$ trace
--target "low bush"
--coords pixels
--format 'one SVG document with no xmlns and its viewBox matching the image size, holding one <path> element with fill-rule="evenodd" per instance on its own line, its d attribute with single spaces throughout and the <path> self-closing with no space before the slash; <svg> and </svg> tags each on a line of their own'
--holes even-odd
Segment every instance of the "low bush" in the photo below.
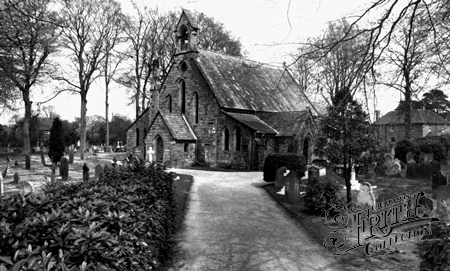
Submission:
<svg viewBox="0 0 450 271">
<path fill-rule="evenodd" d="M 409 152 L 413 152 L 411 153 L 417 154 L 419 151 L 415 144 L 412 142 L 408 140 L 402 140 L 398 141 L 395 147 L 395 158 L 397 158 L 401 161 L 405 163 L 409 161 L 406 161 L 406 154 Z"/>
<path fill-rule="evenodd" d="M 97 180 L 73 184 L 54 183 L 46 186 L 42 194 L 16 195 L 0 200 L 0 270 L 82 270 L 146 270 L 153 269 L 170 256 L 172 244 L 171 238 L 174 231 L 175 213 L 172 186 L 174 174 L 165 172 L 158 164 L 132 164 L 130 169 L 117 168 L 107 171 Z"/>
<path fill-rule="evenodd" d="M 342 187 L 336 182 L 325 180 L 327 181 L 320 181 L 315 183 L 311 186 L 306 188 L 306 193 L 304 199 L 304 204 L 310 214 L 314 215 L 323 216 L 331 208 L 336 205 L 340 205 L 343 203 L 341 199 L 338 194 Z"/>
<path fill-rule="evenodd" d="M 276 154 L 271 154 L 267 156 L 264 162 L 264 168 L 263 172 L 264 176 L 264 181 L 271 182 L 275 181 L 276 174 L 276 170 L 284 165 L 288 169 L 296 172 L 300 180 L 304 176 L 307 169 L 305 159 L 303 155 L 299 155 L 292 153 L 274 153 Z"/>
<path fill-rule="evenodd" d="M 429 153 L 433 153 L 433 159 L 437 161 L 442 161 L 446 160 L 446 158 L 445 149 L 443 144 L 438 142 L 423 142 L 418 145 L 418 149 L 419 148 L 421 152 Z"/>
</svg>

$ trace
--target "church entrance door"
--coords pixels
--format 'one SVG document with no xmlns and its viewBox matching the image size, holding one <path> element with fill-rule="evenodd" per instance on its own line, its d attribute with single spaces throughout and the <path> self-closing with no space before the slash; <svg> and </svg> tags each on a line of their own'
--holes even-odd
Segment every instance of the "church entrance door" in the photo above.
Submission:
<svg viewBox="0 0 450 271">
<path fill-rule="evenodd" d="M 162 138 L 158 135 L 155 140 L 156 144 L 156 162 L 161 163 L 163 162 L 163 157 L 164 149 L 163 142 Z"/>
</svg>

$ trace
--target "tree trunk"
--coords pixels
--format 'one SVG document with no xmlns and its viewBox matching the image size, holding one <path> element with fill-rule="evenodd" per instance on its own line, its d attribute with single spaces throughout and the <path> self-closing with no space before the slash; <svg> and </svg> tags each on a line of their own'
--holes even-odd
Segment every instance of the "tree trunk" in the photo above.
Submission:
<svg viewBox="0 0 450 271">
<path fill-rule="evenodd" d="M 136 108 L 136 120 L 139 117 L 140 113 L 140 107 L 139 103 L 140 105 L 139 99 L 140 95 L 139 94 L 139 88 L 136 92 L 135 96 Z"/>
<path fill-rule="evenodd" d="M 347 195 L 347 203 L 349 203 L 352 201 L 351 184 L 351 165 L 345 161 L 344 164 L 344 171 L 343 173 L 346 185 Z"/>
<path fill-rule="evenodd" d="M 108 101 L 109 89 L 109 85 L 106 78 L 105 90 L 106 89 L 105 107 L 105 112 L 106 130 L 106 146 L 108 146 L 110 145 L 109 140 L 109 133 L 110 135 L 109 126 L 109 105 Z"/>
<path fill-rule="evenodd" d="M 407 80 L 405 87 L 405 110 L 404 114 L 405 128 L 405 138 L 408 140 L 412 139 L 411 138 L 411 87 L 409 82 Z"/>
<path fill-rule="evenodd" d="M 29 99 L 29 91 L 24 91 L 23 94 L 23 98 L 25 105 L 25 113 L 23 125 L 23 153 L 26 154 L 30 154 L 31 147 L 30 140 L 30 131 L 31 113 L 31 109 L 32 103 Z"/>
<path fill-rule="evenodd" d="M 84 154 L 86 147 L 86 120 L 87 104 L 86 93 L 82 91 L 81 96 L 81 107 L 80 126 L 80 151 L 81 149 L 80 158 L 82 160 L 84 160 Z"/>
</svg>

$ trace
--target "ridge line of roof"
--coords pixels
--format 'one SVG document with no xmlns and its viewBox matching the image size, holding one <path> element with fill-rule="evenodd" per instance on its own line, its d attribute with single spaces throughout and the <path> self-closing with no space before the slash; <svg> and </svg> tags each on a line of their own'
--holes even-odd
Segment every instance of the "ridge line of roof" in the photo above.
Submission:
<svg viewBox="0 0 450 271">
<path fill-rule="evenodd" d="M 282 66 L 277 66 L 273 64 L 262 62 L 250 59 L 243 56 L 236 56 L 230 55 L 220 52 L 209 50 L 207 50 L 203 48 L 197 48 L 200 54 L 201 52 L 202 51 L 207 53 L 211 53 L 215 54 L 220 55 L 227 58 L 233 58 L 237 60 L 253 62 L 256 64 L 258 64 L 271 67 L 276 68 L 280 70 L 284 70 Z"/>
</svg>

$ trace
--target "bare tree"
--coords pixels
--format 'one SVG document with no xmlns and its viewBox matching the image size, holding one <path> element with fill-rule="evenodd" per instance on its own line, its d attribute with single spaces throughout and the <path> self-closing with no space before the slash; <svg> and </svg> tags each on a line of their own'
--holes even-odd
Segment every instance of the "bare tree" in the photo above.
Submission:
<svg viewBox="0 0 450 271">
<path fill-rule="evenodd" d="M 106 133 L 106 146 L 110 146 L 109 137 L 110 130 L 109 127 L 109 97 L 110 85 L 114 78 L 117 74 L 119 70 L 119 66 L 124 59 L 124 55 L 120 53 L 115 51 L 116 47 L 125 41 L 124 32 L 124 19 L 126 18 L 121 14 L 117 16 L 108 16 L 108 26 L 111 28 L 107 31 L 107 35 L 105 40 L 106 44 L 105 49 L 105 59 L 101 68 L 104 79 L 105 87 L 105 111 Z"/>
<path fill-rule="evenodd" d="M 23 121 L 23 127 L 24 153 L 30 153 L 30 123 L 32 115 L 32 106 L 31 93 L 33 89 L 37 84 L 42 83 L 52 70 L 52 64 L 49 57 L 57 51 L 56 43 L 60 33 L 57 24 L 59 20 L 56 12 L 52 11 L 51 0 L 26 0 L 15 2 L 14 3 L 7 0 L 0 1 L 0 68 L 1 72 L 7 79 L 20 93 L 25 106 L 25 113 Z M 6 88 L 5 91 L 9 91 L 12 89 Z"/>
<path fill-rule="evenodd" d="M 80 95 L 81 101 L 80 126 L 80 146 L 82 150 L 80 159 L 84 160 L 84 152 L 86 148 L 86 128 L 87 94 L 93 82 L 101 75 L 100 68 L 105 59 L 108 36 L 111 30 L 111 26 L 109 24 L 115 16 L 120 16 L 121 12 L 120 4 L 113 0 L 62 0 L 63 6 L 62 15 L 65 19 L 61 46 L 69 52 L 70 60 L 66 68 L 58 78 L 67 84 L 70 90 Z"/>
<path fill-rule="evenodd" d="M 160 14 L 158 10 L 145 7 L 140 7 L 135 3 L 133 3 L 136 15 L 128 18 L 125 30 L 129 43 L 129 47 L 125 54 L 130 64 L 127 72 L 125 72 L 117 82 L 122 85 L 126 86 L 132 94 L 132 103 L 134 103 L 136 108 L 136 118 L 140 115 L 141 111 L 146 107 L 147 92 L 150 86 L 152 77 L 157 72 L 162 72 L 158 76 L 164 77 L 170 62 L 171 57 L 174 51 L 175 45 L 173 38 L 172 28 L 176 18 L 175 14 L 171 13 L 165 14 Z"/>
<path fill-rule="evenodd" d="M 47 105 L 49 106 L 42 106 L 38 112 L 43 114 L 43 117 L 50 119 L 53 119 L 60 116 L 57 112 L 55 107 L 51 105 Z"/>
<path fill-rule="evenodd" d="M 231 32 L 227 31 L 222 23 L 217 21 L 213 18 L 207 16 L 203 13 L 199 13 L 197 16 L 197 23 L 200 29 L 199 38 L 199 46 L 207 50 L 219 52 L 235 56 L 242 56 L 242 45 L 239 39 L 232 36 Z"/>
</svg>

